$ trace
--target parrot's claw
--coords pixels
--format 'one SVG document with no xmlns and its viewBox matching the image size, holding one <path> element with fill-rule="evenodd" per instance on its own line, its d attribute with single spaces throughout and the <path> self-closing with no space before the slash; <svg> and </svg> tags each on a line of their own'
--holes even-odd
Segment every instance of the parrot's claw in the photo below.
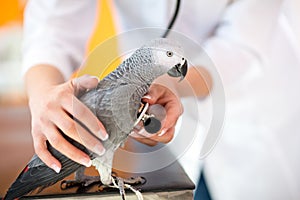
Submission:
<svg viewBox="0 0 300 200">
<path fill-rule="evenodd" d="M 114 182 L 118 182 L 120 178 L 121 178 L 124 183 L 124 184 L 128 184 L 133 186 L 140 185 L 144 185 L 146 183 L 146 179 L 144 177 L 140 176 L 127 178 L 123 178 L 119 177 L 115 174 L 112 174 L 112 178 L 116 181 Z"/>
<path fill-rule="evenodd" d="M 123 179 L 124 183 L 132 185 L 142 185 L 146 183 L 146 179 L 143 177 L 140 176 L 136 177 L 132 177 L 127 179 Z"/>
<path fill-rule="evenodd" d="M 84 174 L 85 167 L 80 167 L 75 173 L 75 180 L 65 180 L 61 182 L 61 189 L 64 190 L 69 189 L 75 187 L 87 187 L 93 184 L 100 183 L 101 183 L 100 178 L 100 176 L 88 176 Z"/>
<path fill-rule="evenodd" d="M 83 184 L 84 186 L 88 186 L 95 183 L 101 183 L 100 178 L 99 176 L 89 176 L 91 177 L 87 176 L 86 179 L 87 180 L 84 180 Z"/>
<path fill-rule="evenodd" d="M 74 187 L 81 186 L 81 183 L 77 181 L 73 180 L 63 180 L 61 183 L 60 188 L 61 186 L 61 190 L 66 190 Z"/>
<path fill-rule="evenodd" d="M 80 167 L 75 173 L 75 180 L 64 180 L 62 181 L 60 186 L 61 188 L 61 190 L 65 190 L 70 189 L 76 187 L 82 188 L 86 188 L 95 184 L 99 184 L 99 187 L 103 189 L 102 187 L 104 186 L 107 187 L 107 185 L 103 185 L 100 179 L 100 176 L 88 176 L 84 174 L 85 167 Z M 134 177 L 123 179 L 124 184 L 135 185 L 142 185 L 146 183 L 146 179 L 143 177 L 137 176 L 139 177 Z M 112 173 L 112 177 L 117 183 L 119 178 L 116 173 Z"/>
<path fill-rule="evenodd" d="M 100 178 L 99 176 L 85 176 L 84 180 L 81 181 L 82 185 L 86 187 L 96 183 L 101 183 Z"/>
<path fill-rule="evenodd" d="M 82 181 L 76 180 L 64 180 L 61 182 L 61 186 L 60 186 L 62 190 L 65 190 L 76 187 L 87 187 L 97 183 L 98 184 L 99 182 L 99 184 L 101 183 L 100 178 L 101 177 L 94 176 L 88 177 L 90 176 L 86 176 L 85 180 L 80 180 Z"/>
</svg>

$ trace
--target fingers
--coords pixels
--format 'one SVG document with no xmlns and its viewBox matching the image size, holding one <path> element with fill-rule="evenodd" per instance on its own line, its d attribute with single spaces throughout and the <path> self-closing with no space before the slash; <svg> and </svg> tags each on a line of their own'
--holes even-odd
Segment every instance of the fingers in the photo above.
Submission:
<svg viewBox="0 0 300 200">
<path fill-rule="evenodd" d="M 175 128 L 175 126 L 179 117 L 181 116 L 183 112 L 183 108 L 181 103 L 177 95 L 169 89 L 162 85 L 158 84 L 153 84 L 150 88 L 147 94 L 143 97 L 143 101 L 148 103 L 151 104 L 159 104 L 164 107 L 166 114 L 166 116 L 163 122 L 162 128 L 160 132 L 147 138 L 157 142 L 167 143 L 171 141 L 174 136 Z M 138 140 L 144 142 L 148 143 L 149 142 L 144 140 L 146 139 Z"/>
<path fill-rule="evenodd" d="M 61 165 L 59 161 L 48 151 L 46 143 L 46 138 L 40 137 L 35 137 L 33 141 L 34 141 L 34 147 L 35 151 L 38 156 L 45 164 L 51 168 L 57 173 L 59 173 L 61 169 Z"/>
<path fill-rule="evenodd" d="M 108 139 L 108 135 L 103 125 L 102 124 L 92 112 L 91 110 L 86 107 L 83 103 L 73 96 L 70 96 L 67 98 L 62 99 L 62 105 L 65 110 L 77 119 L 82 123 L 96 136 L 102 140 L 104 140 Z M 71 85 L 72 86 L 74 91 L 79 88 L 81 89 L 79 90 L 86 89 L 90 89 L 96 87 L 99 81 L 98 77 L 85 75 L 84 76 L 74 79 L 70 81 Z"/>
<path fill-rule="evenodd" d="M 106 131 L 105 128 L 92 111 L 87 107 L 78 99 L 75 96 L 71 95 L 61 99 L 61 104 L 64 110 L 75 118 L 88 129 L 88 131 L 79 124 L 72 119 L 65 113 L 61 113 L 61 118 L 65 120 L 59 120 L 55 121 L 55 124 L 67 135 L 88 148 L 90 150 L 99 155 L 104 155 L 105 150 L 101 142 L 96 139 L 89 131 L 91 131 L 94 135 L 103 141 L 107 140 L 109 136 Z M 96 77 L 86 75 L 72 80 L 71 82 L 75 90 L 76 88 L 85 89 L 90 89 L 96 87 L 99 81 L 100 80 Z M 54 118 L 59 119 L 59 117 Z"/>
<path fill-rule="evenodd" d="M 51 145 L 57 150 L 62 153 L 69 158 L 74 161 L 87 167 L 91 166 L 91 161 L 88 155 L 83 152 L 74 146 L 65 139 L 58 131 L 55 127 L 52 128 L 48 130 L 47 131 L 46 129 L 47 133 L 44 133 L 48 136 L 48 140 Z"/>
<path fill-rule="evenodd" d="M 156 141 L 163 143 L 168 143 L 173 139 L 175 131 L 175 127 L 170 127 L 170 128 L 166 130 L 167 129 L 163 129 L 163 131 L 166 131 L 162 134 L 158 134 L 155 138 L 155 142 Z"/>
<path fill-rule="evenodd" d="M 105 140 L 109 137 L 108 136 L 103 125 L 91 111 L 81 102 L 74 96 L 75 90 L 84 90 L 93 88 L 97 86 L 99 80 L 96 77 L 86 76 L 81 77 L 60 85 L 46 87 L 38 93 L 40 95 L 32 96 L 29 103 L 32 116 L 32 132 L 34 143 L 35 152 L 42 160 L 45 164 L 57 172 L 60 172 L 61 166 L 59 160 L 51 155 L 47 148 L 47 141 L 57 150 L 72 160 L 86 166 L 91 166 L 91 161 L 88 155 L 74 146 L 62 136 L 60 129 L 64 134 L 85 146 L 90 150 L 101 156 L 105 151 L 105 150 L 102 144 L 96 137 Z M 74 121 L 73 117 L 77 119 L 80 123 Z"/>
<path fill-rule="evenodd" d="M 182 114 L 183 112 L 183 108 L 181 103 L 174 100 L 173 101 L 169 101 L 165 106 L 166 112 L 166 118 L 162 127 L 162 132 L 161 130 L 160 136 L 164 135 L 170 128 L 175 127 L 176 124 L 178 119 Z"/>
<path fill-rule="evenodd" d="M 68 136 L 86 147 L 90 150 L 99 155 L 103 155 L 105 152 L 105 150 L 101 142 L 97 139 L 89 132 L 79 124 L 74 121 L 69 115 L 64 112 L 59 112 L 61 113 L 57 113 L 57 116 L 54 121 L 54 124 Z"/>
<path fill-rule="evenodd" d="M 145 103 L 154 104 L 158 101 L 159 97 L 162 95 L 163 91 L 161 90 L 151 90 L 151 87 L 148 92 L 145 96 L 142 97 L 142 99 Z"/>
<path fill-rule="evenodd" d="M 132 133 L 130 136 L 136 140 L 140 142 L 149 146 L 153 146 L 157 145 L 158 142 L 163 143 L 168 143 L 173 139 L 175 131 L 175 127 L 172 127 L 168 129 L 164 134 L 160 136 L 159 134 L 160 133 L 149 136 L 149 134 L 145 134 L 140 131 L 139 133 Z"/>
<path fill-rule="evenodd" d="M 171 141 L 173 139 L 175 131 L 175 127 L 178 119 L 182 113 L 182 109 L 178 105 L 178 103 L 174 102 L 170 102 L 165 106 L 166 112 L 166 118 L 163 120 L 164 122 L 160 132 L 154 135 L 156 136 L 150 138 L 158 142 L 167 143 Z"/>
<path fill-rule="evenodd" d="M 70 82 L 72 86 L 75 90 L 78 90 L 91 89 L 96 87 L 99 81 L 99 78 L 95 76 L 85 75 L 82 76 L 77 78 L 72 79 Z"/>
<path fill-rule="evenodd" d="M 148 138 L 142 137 L 135 137 L 133 138 L 141 143 L 145 144 L 149 146 L 154 146 L 158 144 L 158 142 Z"/>
<path fill-rule="evenodd" d="M 108 135 L 103 125 L 98 119 L 93 112 L 89 109 L 81 102 L 75 97 L 71 97 L 71 98 L 62 99 L 62 105 L 64 110 L 65 110 L 82 123 L 92 132 L 95 136 L 104 141 L 108 139 Z"/>
<path fill-rule="evenodd" d="M 66 84 L 75 96 L 80 96 L 86 91 L 89 89 L 92 89 L 96 87 L 99 81 L 99 78 L 95 76 L 85 75 L 82 76 L 77 78 L 75 78 L 67 82 Z"/>
<path fill-rule="evenodd" d="M 60 162 L 54 157 L 50 153 L 47 148 L 45 135 L 50 144 L 57 150 L 72 160 L 87 167 L 91 166 L 91 161 L 88 155 L 78 149 L 70 143 L 58 132 L 57 128 L 53 125 L 54 126 L 48 126 L 45 130 L 44 128 L 43 133 L 33 134 L 37 137 L 34 137 L 34 144 L 35 150 L 37 154 L 46 165 L 50 167 L 58 173 L 60 172 L 61 166 Z"/>
</svg>

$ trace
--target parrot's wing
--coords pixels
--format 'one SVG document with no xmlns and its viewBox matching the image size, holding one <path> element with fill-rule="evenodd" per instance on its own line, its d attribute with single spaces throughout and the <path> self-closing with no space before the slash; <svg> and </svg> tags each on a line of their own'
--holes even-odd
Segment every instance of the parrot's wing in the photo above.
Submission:
<svg viewBox="0 0 300 200">
<path fill-rule="evenodd" d="M 96 108 L 96 112 L 97 116 L 101 121 L 104 125 L 106 129 L 109 134 L 109 140 L 103 142 L 106 151 L 104 155 L 97 157 L 92 161 L 97 170 L 98 170 L 103 184 L 110 184 L 111 180 L 111 172 L 113 157 L 115 151 L 118 147 L 124 143 L 129 134 L 132 129 L 137 116 L 136 115 L 138 109 L 140 105 L 141 97 L 138 95 L 136 95 L 136 90 L 140 87 L 129 82 L 120 82 L 119 80 L 115 82 L 115 85 L 108 85 L 110 86 L 107 90 L 104 82 L 98 85 L 106 89 L 101 92 L 104 91 L 105 95 L 101 100 L 101 105 Z M 144 94 L 146 92 L 140 91 Z"/>
<path fill-rule="evenodd" d="M 107 88 L 111 89 L 113 86 L 117 84 L 117 83 L 106 79 L 102 79 L 98 84 L 98 86 L 96 87 L 104 89 Z"/>
<path fill-rule="evenodd" d="M 109 139 L 117 148 L 125 140 L 132 129 L 135 121 L 137 117 L 137 113 L 140 106 L 141 98 L 140 96 L 135 94 L 137 89 L 135 89 L 139 87 L 131 83 L 119 83 L 113 86 L 108 89 L 104 89 L 97 92 L 101 94 L 92 94 L 88 96 L 87 95 L 82 97 L 81 100 L 89 106 L 100 120 L 105 127 L 110 136 L 109 135 Z M 101 104 L 93 103 L 97 100 L 93 100 L 93 97 L 97 95 L 99 96 L 105 93 L 101 98 Z M 104 145 L 107 150 L 110 146 L 104 142 Z M 142 91 L 143 95 L 146 92 Z"/>
<path fill-rule="evenodd" d="M 118 91 L 113 94 L 112 99 L 113 99 L 112 104 L 113 104 L 112 109 L 111 107 L 113 116 L 116 120 L 114 121 L 116 122 L 119 129 L 116 133 L 118 134 L 118 137 L 122 136 L 125 134 L 127 136 L 133 128 L 134 123 L 137 118 L 138 109 L 139 109 L 141 101 L 141 96 L 142 96 L 146 93 L 140 87 L 130 83 L 128 84 L 120 85 Z M 142 90 L 140 92 L 136 91 L 138 90 Z M 142 92 L 142 95 L 138 94 Z M 123 136 L 122 139 L 123 140 L 124 140 Z"/>
<path fill-rule="evenodd" d="M 9 200 L 15 199 L 25 195 L 33 191 L 39 187 L 39 192 L 40 191 L 49 186 L 54 184 L 69 175 L 76 171 L 81 165 L 71 160 L 59 152 L 49 145 L 48 148 L 51 153 L 55 157 L 61 162 L 62 166 L 60 173 L 56 173 L 55 171 L 48 167 L 42 162 L 38 156 L 34 155 L 30 162 L 28 164 L 22 171 L 15 181 L 8 190 L 6 195 L 4 199 Z"/>
</svg>

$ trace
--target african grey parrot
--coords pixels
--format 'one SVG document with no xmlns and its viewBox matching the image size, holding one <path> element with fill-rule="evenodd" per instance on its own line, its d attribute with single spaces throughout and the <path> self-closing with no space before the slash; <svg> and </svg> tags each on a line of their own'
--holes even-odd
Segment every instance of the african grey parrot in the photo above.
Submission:
<svg viewBox="0 0 300 200">
<path fill-rule="evenodd" d="M 183 53 L 181 47 L 173 41 L 168 39 L 159 38 L 151 41 L 147 44 L 138 49 L 115 70 L 98 83 L 96 88 L 88 91 L 78 98 L 92 111 L 103 124 L 109 135 L 109 139 L 103 142 L 106 151 L 104 155 L 99 156 L 94 153 L 90 152 L 87 148 L 64 135 L 66 139 L 78 148 L 90 155 L 93 164 L 99 172 L 102 183 L 107 184 L 111 183 L 111 172 L 113 156 L 115 151 L 126 139 L 131 132 L 136 120 L 142 97 L 146 94 L 151 83 L 158 77 L 167 73 L 171 76 L 184 78 L 187 72 L 187 63 L 186 59 L 182 57 Z M 82 181 L 86 181 L 87 177 L 83 175 L 82 165 L 71 160 L 56 150 L 48 143 L 48 150 L 61 162 L 62 166 L 60 173 L 56 173 L 52 169 L 48 167 L 35 155 L 14 182 L 7 192 L 5 199 L 14 199 L 22 196 L 38 188 L 41 190 L 55 183 L 76 171 L 82 172 L 76 175 L 77 179 Z"/>
</svg>

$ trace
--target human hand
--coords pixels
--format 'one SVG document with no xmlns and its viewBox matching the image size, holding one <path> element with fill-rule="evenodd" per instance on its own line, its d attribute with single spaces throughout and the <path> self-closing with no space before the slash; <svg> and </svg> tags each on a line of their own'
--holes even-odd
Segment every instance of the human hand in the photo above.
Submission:
<svg viewBox="0 0 300 200">
<path fill-rule="evenodd" d="M 105 140 L 109 137 L 104 127 L 94 114 L 81 102 L 74 96 L 81 92 L 96 87 L 98 83 L 98 79 L 96 77 L 86 76 L 88 75 L 73 79 L 62 84 L 57 85 L 45 86 L 37 93 L 29 97 L 29 103 L 32 119 L 32 134 L 35 152 L 45 164 L 54 170 L 58 173 L 61 168 L 61 163 L 54 157 L 50 153 L 47 148 L 46 141 L 48 140 L 51 145 L 60 152 L 73 160 L 88 167 L 92 165 L 89 156 L 68 142 L 61 134 L 59 130 L 69 137 L 82 144 L 97 154 L 102 155 L 105 151 L 100 141 L 95 137 Z M 88 131 L 74 121 L 72 117 L 74 117 L 84 124 L 96 137 L 89 133 Z"/>
<path fill-rule="evenodd" d="M 150 86 L 149 92 L 147 96 L 152 98 L 144 98 L 143 101 L 153 105 L 154 104 L 159 104 L 163 106 L 166 110 L 166 118 L 162 128 L 160 132 L 156 134 L 149 136 L 151 134 L 143 134 L 147 131 L 143 130 L 140 131 L 143 135 L 132 132 L 131 136 L 137 140 L 148 145 L 154 146 L 158 142 L 162 142 L 167 143 L 173 138 L 174 134 L 175 128 L 174 128 L 179 117 L 183 113 L 183 108 L 181 103 L 178 97 L 188 97 L 205 98 L 209 93 L 212 88 L 212 79 L 210 73 L 204 68 L 200 66 L 196 67 L 190 67 L 185 78 L 178 84 L 178 79 L 169 77 L 168 75 L 164 75 L 155 80 L 155 83 Z"/>
<path fill-rule="evenodd" d="M 157 133 L 150 136 L 146 137 L 140 134 L 134 133 L 132 135 L 136 140 L 147 145 L 152 146 L 156 145 L 158 142 L 167 143 L 171 141 L 174 136 L 175 128 L 176 123 L 178 119 L 183 112 L 183 108 L 179 98 L 175 92 L 164 85 L 159 83 L 155 83 L 151 85 L 147 94 L 143 99 L 144 103 L 149 103 L 150 105 L 157 104 L 162 105 L 165 110 L 166 114 L 165 118 L 162 122 L 162 126 L 161 130 Z"/>
</svg>

